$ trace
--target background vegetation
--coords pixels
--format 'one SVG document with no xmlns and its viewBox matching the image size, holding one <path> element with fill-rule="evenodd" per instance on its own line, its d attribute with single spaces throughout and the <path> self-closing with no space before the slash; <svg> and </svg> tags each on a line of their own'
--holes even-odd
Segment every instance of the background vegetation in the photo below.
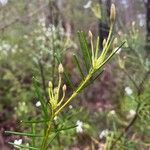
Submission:
<svg viewBox="0 0 150 150">
<path fill-rule="evenodd" d="M 73 54 L 76 53 L 82 61 L 80 46 L 77 34 L 77 30 L 83 30 L 86 34 L 89 47 L 91 39 L 87 36 L 90 29 L 96 42 L 96 36 L 100 36 L 100 49 L 102 52 L 102 40 L 108 36 L 109 25 L 110 4 L 115 2 L 117 16 L 113 32 L 113 36 L 118 38 L 117 47 L 124 41 L 126 41 L 113 58 L 105 67 L 103 73 L 72 102 L 60 115 L 55 118 L 55 128 L 58 129 L 64 127 L 73 127 L 68 130 L 63 130 L 51 139 L 50 149 L 89 150 L 117 149 L 118 150 L 146 150 L 150 149 L 150 91 L 150 79 L 149 81 L 150 68 L 149 51 L 150 29 L 149 25 L 150 19 L 149 11 L 150 1 L 132 0 L 94 0 L 90 1 L 86 0 L 78 0 L 74 1 L 64 0 L 28 0 L 24 1 L 8 0 L 0 0 L 0 146 L 2 150 L 13 149 L 13 145 L 7 143 L 22 140 L 21 143 L 26 146 L 31 145 L 32 142 L 28 136 L 22 137 L 21 135 L 7 134 L 4 131 L 30 132 L 30 125 L 19 121 L 24 120 L 41 119 L 41 105 L 35 91 L 33 83 L 33 77 L 37 81 L 40 93 L 41 93 L 46 102 L 48 98 L 47 86 L 50 79 L 54 85 L 57 83 L 57 69 L 59 64 L 58 60 L 61 61 L 71 80 L 76 87 L 81 79 L 73 60 Z M 64 78 L 63 82 L 67 85 L 67 98 L 71 93 L 71 88 L 69 82 Z M 41 134 L 42 125 L 38 124 L 36 128 L 37 132 Z M 35 145 L 39 146 L 41 138 L 38 138 Z"/>
</svg>

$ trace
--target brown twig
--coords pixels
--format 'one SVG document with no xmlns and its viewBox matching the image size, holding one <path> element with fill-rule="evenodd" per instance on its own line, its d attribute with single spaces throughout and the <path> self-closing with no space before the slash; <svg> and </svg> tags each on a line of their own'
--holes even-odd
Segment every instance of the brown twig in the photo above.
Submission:
<svg viewBox="0 0 150 150">
<path fill-rule="evenodd" d="M 128 132 L 132 127 L 134 125 L 138 118 L 138 113 L 141 106 L 140 99 L 141 101 L 140 94 L 141 96 L 143 89 L 144 91 L 144 87 L 143 86 L 149 75 L 150 71 L 147 72 L 144 77 L 142 81 L 139 85 L 139 87 L 134 80 L 132 78 L 127 72 L 124 68 L 124 72 L 128 75 L 129 79 L 130 79 L 137 90 L 138 102 L 137 100 L 138 104 L 136 109 L 136 113 L 130 122 L 126 127 L 122 133 L 120 135 L 112 144 L 110 148 L 111 149 L 113 149 L 116 144 L 123 136 L 127 136 Z"/>
</svg>

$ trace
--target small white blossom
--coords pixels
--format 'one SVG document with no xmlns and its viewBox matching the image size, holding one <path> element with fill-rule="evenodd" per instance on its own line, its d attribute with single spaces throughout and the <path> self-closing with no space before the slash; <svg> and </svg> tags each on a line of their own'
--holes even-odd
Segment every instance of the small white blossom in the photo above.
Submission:
<svg viewBox="0 0 150 150">
<path fill-rule="evenodd" d="M 131 88 L 130 87 L 126 87 L 125 90 L 126 94 L 130 96 L 133 92 Z"/>
<path fill-rule="evenodd" d="M 136 111 L 132 109 L 131 109 L 128 114 L 127 117 L 129 119 L 134 117 L 136 113 Z"/>
<path fill-rule="evenodd" d="M 40 107 L 41 106 L 41 102 L 39 100 L 35 105 L 37 106 L 35 107 Z"/>
<path fill-rule="evenodd" d="M 2 5 L 3 6 L 7 4 L 8 2 L 8 0 L 0 0 L 0 2 Z"/>
<path fill-rule="evenodd" d="M 108 115 L 115 115 L 116 114 L 115 110 L 111 110 Z"/>
<path fill-rule="evenodd" d="M 71 105 L 69 105 L 69 109 L 72 109 L 74 107 Z"/>
<path fill-rule="evenodd" d="M 77 127 L 76 128 L 76 132 L 78 133 L 82 133 L 83 131 L 83 121 L 82 123 L 79 119 L 76 123 Z"/>
<path fill-rule="evenodd" d="M 82 7 L 86 9 L 91 7 L 92 1 L 90 0 Z"/>
<path fill-rule="evenodd" d="M 110 130 L 107 129 L 103 130 L 99 135 L 100 140 L 101 139 L 105 137 L 107 137 L 108 133 L 109 135 L 109 131 Z"/>
<path fill-rule="evenodd" d="M 13 147 L 19 148 L 20 147 L 16 145 L 21 145 L 22 143 L 22 139 L 18 139 L 20 140 L 16 140 L 15 139 L 14 144 L 17 144 Z"/>
</svg>

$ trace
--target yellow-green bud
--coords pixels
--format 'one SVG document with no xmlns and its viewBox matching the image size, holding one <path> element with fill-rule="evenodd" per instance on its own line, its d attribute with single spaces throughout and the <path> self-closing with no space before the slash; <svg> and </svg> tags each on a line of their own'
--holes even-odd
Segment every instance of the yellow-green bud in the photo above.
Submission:
<svg viewBox="0 0 150 150">
<path fill-rule="evenodd" d="M 58 71 L 61 75 L 64 71 L 63 65 L 61 64 L 59 64 Z"/>
<path fill-rule="evenodd" d="M 52 82 L 50 80 L 48 84 L 51 89 L 53 86 Z"/>
<path fill-rule="evenodd" d="M 90 29 L 88 34 L 91 39 L 93 36 L 92 31 L 91 33 Z"/>
<path fill-rule="evenodd" d="M 67 88 L 65 84 L 64 84 L 62 88 L 64 92 L 65 92 Z"/>
<path fill-rule="evenodd" d="M 116 15 L 116 9 L 114 4 L 111 5 L 110 14 L 110 21 L 113 22 L 115 21 Z"/>
<path fill-rule="evenodd" d="M 102 45 L 103 43 L 103 47 L 104 47 L 107 41 L 105 40 L 107 39 L 104 39 Z"/>
</svg>

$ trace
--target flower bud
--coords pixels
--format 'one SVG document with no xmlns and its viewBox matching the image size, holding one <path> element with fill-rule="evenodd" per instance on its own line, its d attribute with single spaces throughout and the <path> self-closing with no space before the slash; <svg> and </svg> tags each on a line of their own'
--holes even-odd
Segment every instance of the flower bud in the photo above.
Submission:
<svg viewBox="0 0 150 150">
<path fill-rule="evenodd" d="M 62 88 L 64 92 L 65 92 L 67 88 L 65 84 L 64 84 Z"/>
<path fill-rule="evenodd" d="M 107 41 L 105 40 L 107 39 L 104 39 L 102 45 L 103 43 L 103 47 L 104 47 Z"/>
<path fill-rule="evenodd" d="M 60 65 L 59 63 L 58 71 L 61 75 L 64 71 L 64 69 L 61 63 Z"/>
<path fill-rule="evenodd" d="M 114 4 L 111 5 L 110 14 L 110 21 L 113 22 L 115 21 L 116 15 L 116 9 Z"/>
<path fill-rule="evenodd" d="M 91 39 L 93 36 L 92 31 L 91 33 L 90 29 L 88 34 Z"/>
<path fill-rule="evenodd" d="M 48 84 L 51 89 L 53 86 L 52 82 L 50 80 Z"/>
</svg>

